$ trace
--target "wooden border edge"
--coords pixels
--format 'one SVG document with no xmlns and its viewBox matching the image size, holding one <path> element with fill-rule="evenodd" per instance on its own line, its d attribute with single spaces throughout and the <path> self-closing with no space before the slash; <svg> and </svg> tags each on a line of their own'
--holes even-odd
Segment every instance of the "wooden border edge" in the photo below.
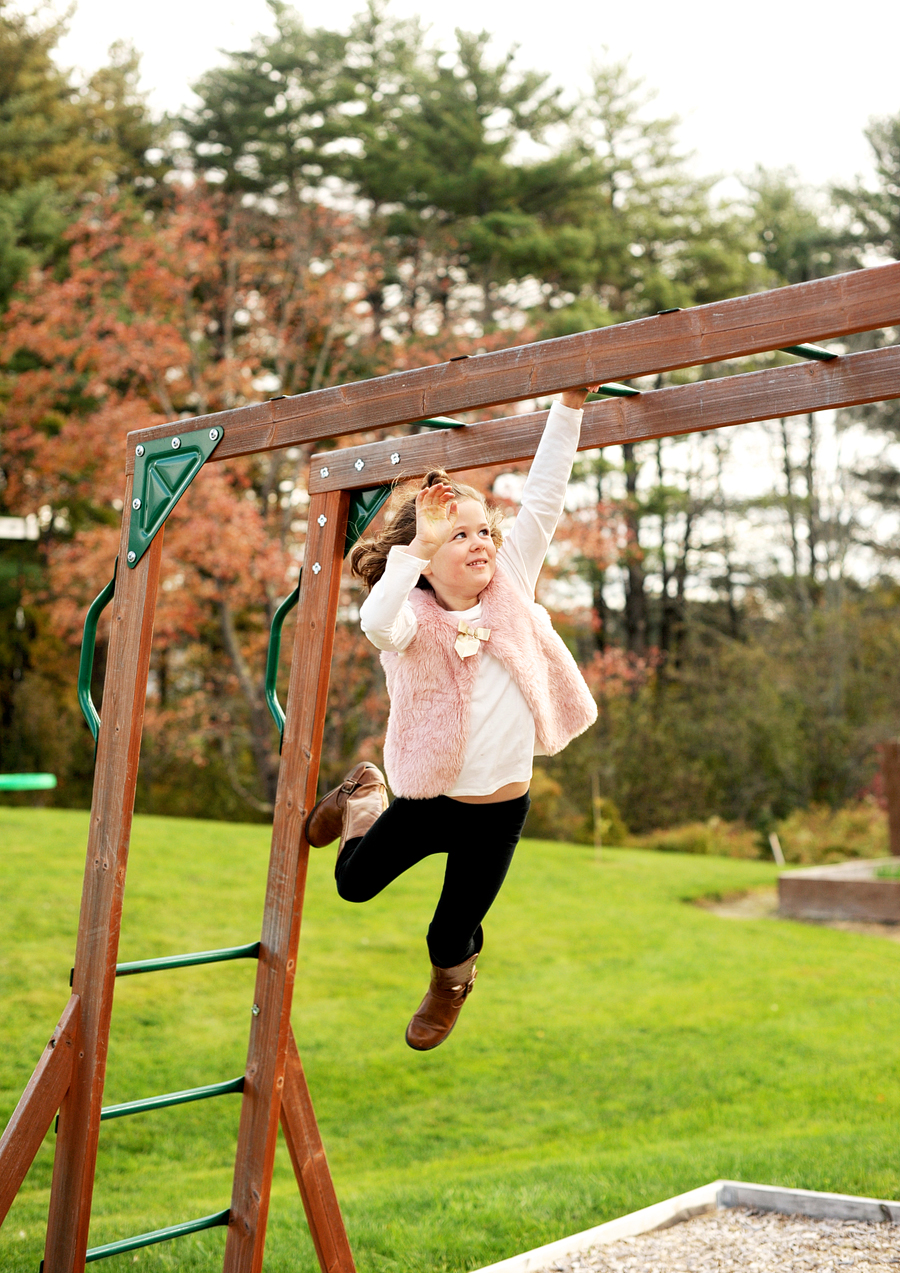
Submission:
<svg viewBox="0 0 900 1273">
<path fill-rule="evenodd" d="M 863 1197 L 725 1180 L 718 1180 L 586 1230 L 474 1271 L 472 1273 L 539 1273 L 555 1260 L 587 1251 L 592 1247 L 666 1228 L 718 1209 L 747 1206 L 788 1215 L 799 1214 L 809 1217 L 900 1223 L 900 1202 Z"/>
</svg>

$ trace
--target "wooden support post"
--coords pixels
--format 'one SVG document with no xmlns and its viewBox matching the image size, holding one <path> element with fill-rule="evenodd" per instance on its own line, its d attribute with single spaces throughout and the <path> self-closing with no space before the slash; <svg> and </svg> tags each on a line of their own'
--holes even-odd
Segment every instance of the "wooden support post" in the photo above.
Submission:
<svg viewBox="0 0 900 1273">
<path fill-rule="evenodd" d="M 76 995 L 72 995 L 44 1052 L 0 1140 L 0 1225 L 5 1217 L 19 1189 L 70 1084 L 75 1054 L 81 999 Z"/>
<path fill-rule="evenodd" d="M 283 1093 L 298 942 L 309 849 L 302 829 L 315 800 L 350 494 L 332 491 L 310 501 L 302 583 L 287 703 L 283 751 L 276 798 L 273 835 L 236 1159 L 236 1166 L 224 1266 L 226 1273 L 261 1273 L 275 1147 Z M 332 1227 L 343 1223 L 336 1211 Z M 314 1235 L 317 1247 L 325 1240 Z"/>
<path fill-rule="evenodd" d="M 162 548 L 162 531 L 133 571 L 120 565 L 114 598 L 85 872 L 72 990 L 81 1000 L 79 1043 L 70 1088 L 62 1103 L 55 1156 L 44 1264 L 45 1273 L 80 1273 L 85 1265 L 122 907 Z M 124 562 L 127 551 L 132 482 L 128 479 L 119 560 Z"/>
<path fill-rule="evenodd" d="M 355 1273 L 355 1266 L 337 1200 L 293 1032 L 290 1030 L 281 1111 L 281 1124 L 291 1159 L 322 1273 Z"/>
<path fill-rule="evenodd" d="M 882 744 L 882 771 L 884 790 L 886 800 L 889 832 L 889 852 L 895 856 L 900 856 L 900 742 L 894 740 Z"/>
</svg>

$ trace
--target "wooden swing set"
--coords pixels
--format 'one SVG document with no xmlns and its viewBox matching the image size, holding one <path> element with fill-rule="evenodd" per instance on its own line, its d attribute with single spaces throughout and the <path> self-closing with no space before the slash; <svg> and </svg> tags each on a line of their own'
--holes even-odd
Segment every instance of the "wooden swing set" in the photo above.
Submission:
<svg viewBox="0 0 900 1273">
<path fill-rule="evenodd" d="M 900 264 L 891 264 L 582 333 L 133 432 L 127 435 L 125 501 L 118 571 L 92 608 L 93 626 L 84 644 L 82 700 L 97 740 L 96 770 L 71 997 L 0 1142 L 0 1222 L 5 1217 L 51 1124 L 59 1113 L 43 1273 L 76 1273 L 95 1260 L 220 1225 L 226 1226 L 225 1273 L 259 1273 L 262 1265 L 276 1139 L 280 1120 L 323 1273 L 354 1273 L 353 1260 L 290 1023 L 308 854 L 303 828 L 316 791 L 343 559 L 348 538 L 361 533 L 397 477 L 417 477 L 436 465 L 452 471 L 522 460 L 534 455 L 547 413 L 523 414 L 464 427 L 438 417 L 542 396 L 599 381 L 608 395 L 585 408 L 580 447 L 589 449 L 900 397 L 900 345 L 840 356 L 808 342 L 900 325 Z M 447 428 L 322 453 L 311 460 L 307 535 L 286 710 L 281 715 L 271 675 L 270 706 L 284 729 L 262 929 L 258 941 L 225 950 L 116 964 L 165 519 L 204 463 L 419 422 Z M 240 958 L 258 959 L 246 1069 L 239 1080 L 104 1108 L 102 1100 L 116 977 Z M 88 1250 L 88 1234 L 100 1125 L 104 1119 L 224 1093 L 242 1091 L 231 1205 L 218 1213 Z M 791 352 L 803 360 L 770 369 L 640 393 L 618 381 L 775 350 Z M 89 700 L 89 674 L 98 609 L 110 599 L 113 605 L 101 721 Z M 281 626 L 290 598 L 274 624 L 268 664 L 276 670 Z"/>
</svg>

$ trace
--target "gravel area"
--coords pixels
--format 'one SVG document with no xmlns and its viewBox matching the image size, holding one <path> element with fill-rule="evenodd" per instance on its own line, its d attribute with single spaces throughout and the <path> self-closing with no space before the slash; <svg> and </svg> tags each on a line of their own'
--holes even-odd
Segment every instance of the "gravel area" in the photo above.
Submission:
<svg viewBox="0 0 900 1273">
<path fill-rule="evenodd" d="M 837 1273 L 849 1268 L 861 1273 L 877 1270 L 900 1269 L 900 1225 L 817 1219 L 735 1208 L 700 1216 L 663 1230 L 617 1241 L 553 1263 L 541 1273 L 746 1273 Z"/>
</svg>

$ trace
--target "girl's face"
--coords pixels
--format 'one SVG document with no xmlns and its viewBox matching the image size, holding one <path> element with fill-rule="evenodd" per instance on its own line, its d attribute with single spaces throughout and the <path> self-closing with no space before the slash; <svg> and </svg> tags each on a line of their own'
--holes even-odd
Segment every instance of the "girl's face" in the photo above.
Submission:
<svg viewBox="0 0 900 1273">
<path fill-rule="evenodd" d="M 437 598 L 444 608 L 452 610 L 467 609 L 475 604 L 481 592 L 493 578 L 496 567 L 497 548 L 492 538 L 484 507 L 480 501 L 471 498 L 459 500 L 458 513 L 450 539 L 438 549 L 428 566 L 423 572 L 434 589 Z"/>
</svg>

